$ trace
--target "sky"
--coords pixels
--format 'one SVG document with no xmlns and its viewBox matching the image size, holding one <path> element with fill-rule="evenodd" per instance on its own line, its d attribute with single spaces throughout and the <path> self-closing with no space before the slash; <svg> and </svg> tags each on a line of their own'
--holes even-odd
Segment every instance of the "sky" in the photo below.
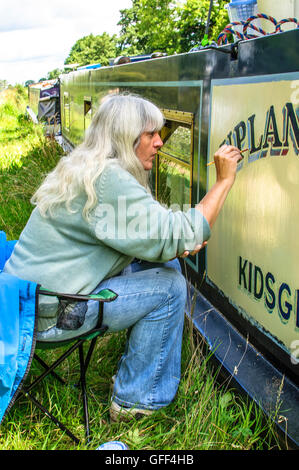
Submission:
<svg viewBox="0 0 299 470">
<path fill-rule="evenodd" d="M 69 54 L 72 47 L 78 39 L 90 34 L 99 35 L 105 32 L 109 34 L 118 34 L 120 29 L 117 24 L 120 19 L 119 10 L 130 7 L 132 3 L 131 0 L 50 0 L 46 1 L 36 0 L 0 0 L 0 80 L 6 80 L 12 85 L 30 80 L 38 81 L 41 77 L 46 77 L 48 72 L 56 68 L 62 68 L 65 60 Z"/>
</svg>

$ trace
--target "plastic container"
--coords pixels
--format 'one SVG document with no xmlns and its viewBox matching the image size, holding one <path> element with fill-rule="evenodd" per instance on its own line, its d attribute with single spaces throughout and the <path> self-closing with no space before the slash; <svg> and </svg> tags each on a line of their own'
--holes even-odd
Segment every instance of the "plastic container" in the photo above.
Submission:
<svg viewBox="0 0 299 470">
<path fill-rule="evenodd" d="M 229 18 L 231 22 L 238 21 L 246 21 L 249 17 L 257 14 L 258 10 L 257 4 L 257 0 L 232 0 L 229 4 L 225 5 L 228 10 L 228 12 Z"/>
<path fill-rule="evenodd" d="M 128 446 L 124 443 L 120 441 L 110 441 L 100 445 L 96 450 L 118 450 L 116 451 L 123 450 L 129 450 Z"/>
<path fill-rule="evenodd" d="M 225 5 L 225 7 L 228 11 L 229 19 L 230 19 L 230 23 L 243 21 L 245 22 L 248 18 L 252 16 L 256 16 L 258 12 L 257 0 L 232 0 L 230 3 Z M 234 25 L 233 30 L 243 34 L 243 26 Z M 248 34 L 253 34 L 256 36 L 261 35 L 249 27 L 247 31 Z M 259 19 L 254 19 L 252 23 L 255 26 L 259 28 L 260 27 L 260 23 Z M 238 39 L 236 35 L 233 36 L 236 41 Z"/>
</svg>

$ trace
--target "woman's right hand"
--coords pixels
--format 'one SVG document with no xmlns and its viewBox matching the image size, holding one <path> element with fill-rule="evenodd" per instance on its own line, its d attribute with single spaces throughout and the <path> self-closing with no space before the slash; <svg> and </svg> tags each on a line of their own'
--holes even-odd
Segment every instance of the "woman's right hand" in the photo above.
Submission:
<svg viewBox="0 0 299 470">
<path fill-rule="evenodd" d="M 223 205 L 228 193 L 232 187 L 236 176 L 237 164 L 242 158 L 241 154 L 238 148 L 230 145 L 222 145 L 217 151 L 214 156 L 214 160 L 216 169 L 216 182 L 199 203 L 194 207 L 202 212 L 211 228 L 212 227 Z"/>
<path fill-rule="evenodd" d="M 237 164 L 243 158 L 238 148 L 231 145 L 222 145 L 216 152 L 214 156 L 214 160 L 216 169 L 216 180 L 219 182 L 226 182 L 231 185 L 233 184 L 236 176 Z"/>
</svg>

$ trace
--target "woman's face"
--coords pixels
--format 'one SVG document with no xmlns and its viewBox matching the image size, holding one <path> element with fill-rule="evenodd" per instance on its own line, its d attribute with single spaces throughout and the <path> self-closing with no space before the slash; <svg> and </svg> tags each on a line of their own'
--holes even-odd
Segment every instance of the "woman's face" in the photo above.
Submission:
<svg viewBox="0 0 299 470">
<path fill-rule="evenodd" d="M 163 142 L 158 132 L 154 131 L 155 132 L 145 132 L 141 134 L 140 141 L 136 150 L 136 154 L 143 166 L 146 171 L 148 171 L 152 169 L 154 159 L 156 155 L 158 150 L 163 146 Z"/>
</svg>

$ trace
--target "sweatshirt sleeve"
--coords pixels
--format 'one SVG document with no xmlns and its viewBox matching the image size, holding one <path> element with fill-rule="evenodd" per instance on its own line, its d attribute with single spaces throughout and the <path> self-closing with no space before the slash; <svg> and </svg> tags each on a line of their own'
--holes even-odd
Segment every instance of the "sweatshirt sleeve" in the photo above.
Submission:
<svg viewBox="0 0 299 470">
<path fill-rule="evenodd" d="M 166 262 L 187 250 L 192 251 L 195 247 L 210 238 L 210 226 L 199 210 L 192 208 L 185 212 L 172 210 L 164 207 L 151 196 L 141 184 L 130 174 L 116 165 L 104 169 L 98 185 L 99 204 L 94 211 L 92 223 L 95 235 L 101 242 L 126 255 L 150 261 Z"/>
</svg>

